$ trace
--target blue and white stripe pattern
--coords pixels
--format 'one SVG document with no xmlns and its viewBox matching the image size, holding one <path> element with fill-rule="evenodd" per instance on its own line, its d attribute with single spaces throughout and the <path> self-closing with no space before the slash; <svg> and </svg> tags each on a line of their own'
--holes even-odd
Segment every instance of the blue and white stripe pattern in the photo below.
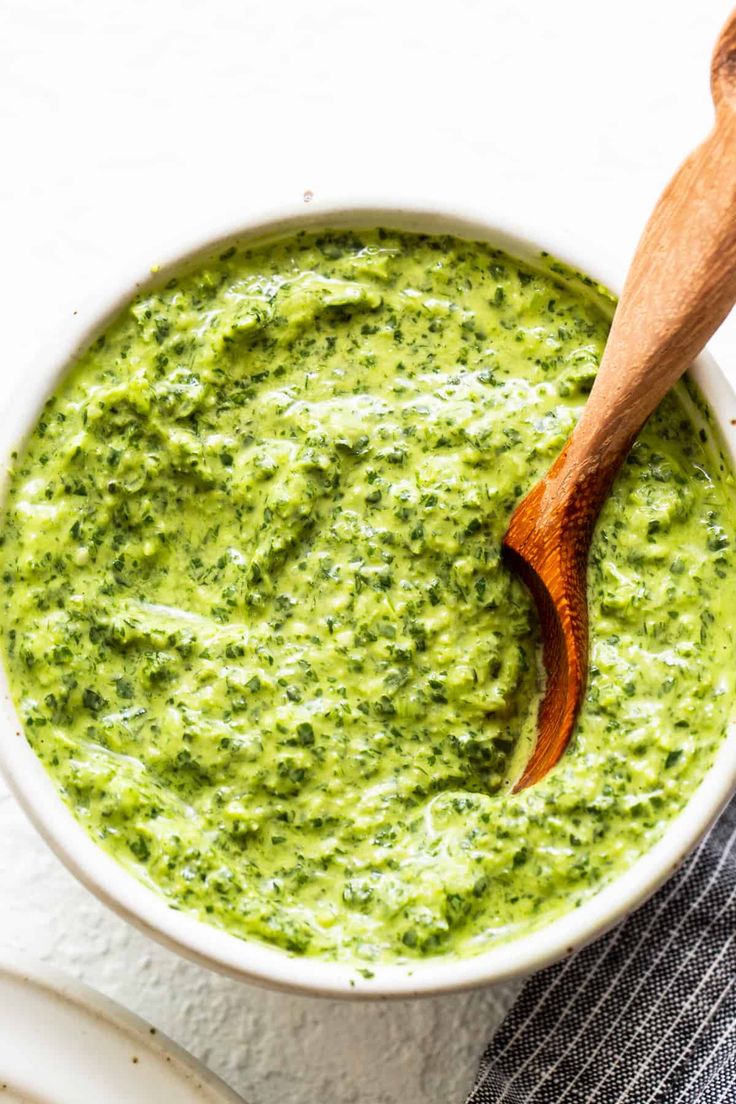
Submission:
<svg viewBox="0 0 736 1104">
<path fill-rule="evenodd" d="M 601 940 L 528 980 L 507 1018 L 485 1052 L 468 1104 L 734 1104 L 736 1100 L 736 799 L 706 838 L 669 882 L 636 913 Z"/>
</svg>

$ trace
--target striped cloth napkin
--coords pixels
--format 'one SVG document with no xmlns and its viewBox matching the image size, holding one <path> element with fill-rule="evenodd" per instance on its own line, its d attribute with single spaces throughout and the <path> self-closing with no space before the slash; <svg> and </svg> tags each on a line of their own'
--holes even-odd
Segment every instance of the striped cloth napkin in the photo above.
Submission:
<svg viewBox="0 0 736 1104">
<path fill-rule="evenodd" d="M 540 972 L 527 981 L 511 1011 L 484 1054 L 467 1104 L 734 1104 L 736 1100 L 736 798 L 681 870 L 647 903 L 605 937 L 557 965 Z"/>
</svg>

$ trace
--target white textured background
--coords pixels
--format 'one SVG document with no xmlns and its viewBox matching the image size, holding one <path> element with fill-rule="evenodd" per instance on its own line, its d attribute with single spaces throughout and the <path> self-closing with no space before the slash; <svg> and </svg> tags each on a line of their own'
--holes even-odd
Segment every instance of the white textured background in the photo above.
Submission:
<svg viewBox="0 0 736 1104">
<path fill-rule="evenodd" d="M 486 203 L 492 212 L 528 210 L 581 240 L 585 253 L 628 257 L 648 211 L 675 165 L 710 125 L 707 73 L 710 48 L 731 0 L 454 0 L 259 0 L 0 0 L 0 407 L 10 404 L 34 353 L 79 303 L 120 273 L 154 260 L 170 242 L 311 190 L 317 197 L 415 191 L 449 202 Z M 164 951 L 114 917 L 74 882 L 35 835 L 0 784 L 0 947 L 29 951 L 119 999 L 193 1051 L 254 1104 L 461 1104 L 480 1048 L 514 993 L 513 985 L 471 995 L 395 1005 L 342 1005 L 265 993 L 217 977 Z M 713 349 L 736 379 L 736 326 L 732 319 L 714 341 Z"/>
</svg>

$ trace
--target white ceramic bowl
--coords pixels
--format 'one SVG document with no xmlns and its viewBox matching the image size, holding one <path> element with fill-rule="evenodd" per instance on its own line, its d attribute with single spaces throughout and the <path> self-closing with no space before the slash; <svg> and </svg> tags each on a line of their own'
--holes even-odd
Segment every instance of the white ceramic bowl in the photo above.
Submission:
<svg viewBox="0 0 736 1104">
<path fill-rule="evenodd" d="M 643 901 L 667 878 L 708 828 L 736 788 L 736 725 L 732 724 L 713 765 L 684 810 L 667 827 L 661 840 L 628 870 L 576 910 L 527 935 L 470 958 L 443 957 L 404 964 L 372 964 L 373 976 L 367 979 L 357 972 L 361 963 L 335 963 L 307 957 L 301 958 L 262 944 L 239 939 L 176 910 L 122 868 L 90 839 L 60 799 L 48 775 L 27 743 L 11 701 L 4 669 L 0 669 L 0 695 L 4 722 L 0 727 L 0 765 L 12 790 L 39 831 L 72 872 L 105 903 L 142 930 L 178 952 L 234 977 L 274 987 L 336 997 L 407 997 L 468 989 L 537 970 L 599 936 Z M 597 257 L 581 255 L 570 243 L 545 232 L 536 233 L 525 219 L 523 230 L 500 216 L 393 203 L 323 204 L 314 200 L 211 235 L 205 243 L 171 252 L 175 259 L 119 284 L 104 306 L 78 312 L 71 329 L 27 376 L 24 390 L 0 427 L 0 475 L 6 479 L 9 457 L 35 423 L 40 407 L 74 358 L 140 288 L 176 270 L 181 263 L 229 243 L 322 226 L 366 227 L 379 225 L 486 241 L 520 258 L 535 262 L 543 250 L 616 291 L 621 274 L 601 266 Z M 732 462 L 736 462 L 736 397 L 712 358 L 705 353 L 691 372 L 712 410 Z"/>
</svg>

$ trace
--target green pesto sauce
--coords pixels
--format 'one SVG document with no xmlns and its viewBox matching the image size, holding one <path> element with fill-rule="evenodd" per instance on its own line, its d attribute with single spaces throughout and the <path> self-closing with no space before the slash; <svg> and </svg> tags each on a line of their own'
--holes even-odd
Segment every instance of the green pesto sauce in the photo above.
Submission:
<svg viewBox="0 0 736 1104">
<path fill-rule="evenodd" d="M 509 792 L 530 747 L 541 683 L 536 620 L 528 594 L 500 561 L 500 541 L 514 506 L 557 455 L 586 400 L 607 338 L 609 311 L 587 282 L 551 265 L 537 272 L 485 245 L 382 231 L 301 236 L 222 253 L 135 299 L 83 356 L 46 406 L 12 473 L 2 537 L 3 653 L 28 739 L 76 816 L 95 840 L 171 903 L 245 938 L 262 939 L 299 953 L 371 960 L 479 951 L 578 905 L 649 849 L 707 771 L 730 717 L 734 692 L 733 484 L 696 397 L 682 388 L 662 404 L 634 447 L 595 531 L 590 570 L 591 662 L 589 687 L 573 744 L 559 766 L 539 785 L 516 796 Z"/>
</svg>

